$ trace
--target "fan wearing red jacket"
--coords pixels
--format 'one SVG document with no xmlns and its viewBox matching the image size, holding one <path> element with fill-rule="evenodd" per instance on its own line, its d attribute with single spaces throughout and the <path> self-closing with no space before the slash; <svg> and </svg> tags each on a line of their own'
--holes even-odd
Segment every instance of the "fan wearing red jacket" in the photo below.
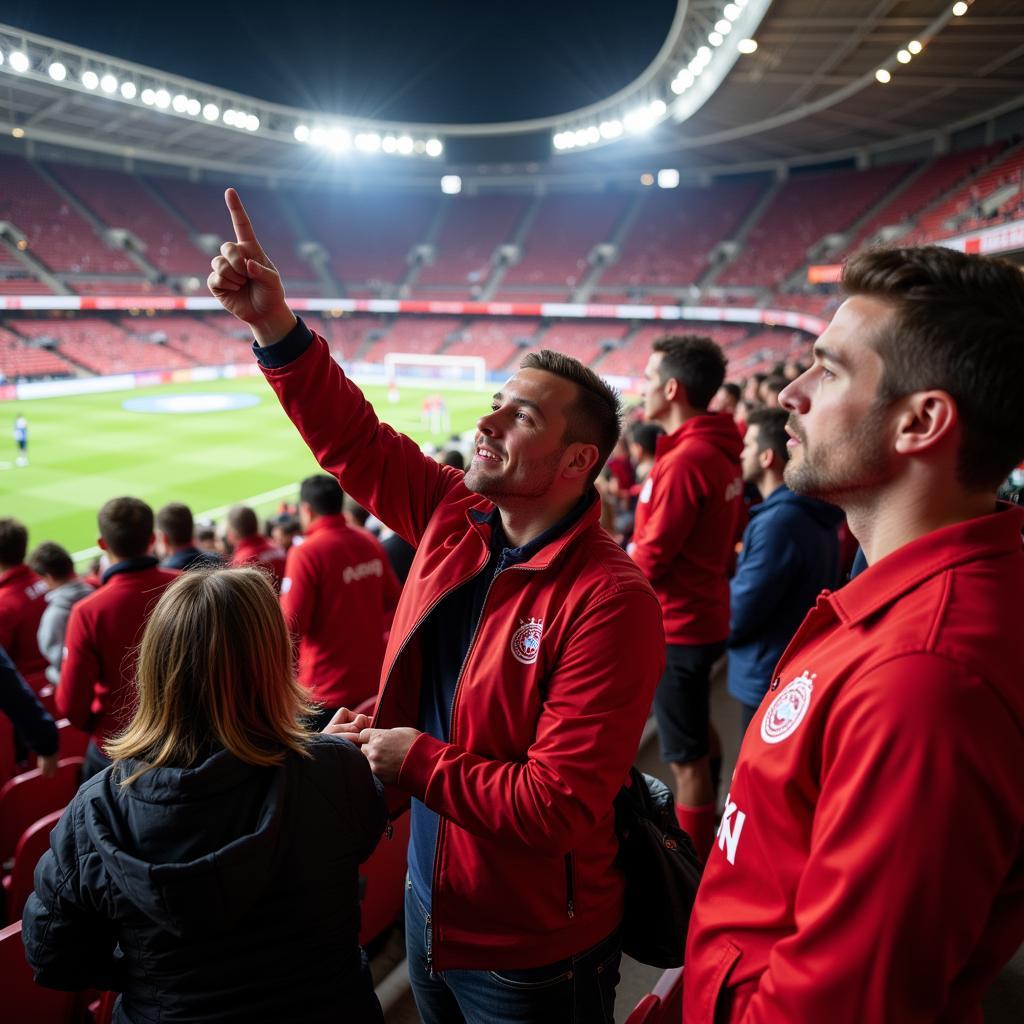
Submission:
<svg viewBox="0 0 1024 1024">
<path fill-rule="evenodd" d="M 99 546 L 106 552 L 111 563 L 103 574 L 100 588 L 74 605 L 68 620 L 65 642 L 66 648 L 55 698 L 58 711 L 77 728 L 91 734 L 83 769 L 84 780 L 110 764 L 102 749 L 102 743 L 128 725 L 134 711 L 134 684 L 135 654 L 150 613 L 165 588 L 180 574 L 176 571 L 159 568 L 158 558 L 148 555 L 155 541 L 153 512 L 149 505 L 135 497 L 118 497 L 106 502 L 98 512 Z"/>
<path fill-rule="evenodd" d="M 373 725 L 343 708 L 329 727 L 359 743 L 378 778 L 413 800 L 406 909 L 406 938 L 411 982 L 424 1024 L 510 1024 L 514 1021 L 573 1020 L 612 1024 L 620 955 L 624 881 L 616 860 L 613 801 L 633 760 L 663 662 L 664 638 L 658 601 L 642 574 L 600 525 L 595 479 L 621 432 L 618 395 L 577 360 L 551 352 L 533 353 L 493 397 L 490 409 L 478 421 L 475 455 L 466 474 L 423 456 L 415 443 L 384 424 L 318 338 L 288 308 L 278 275 L 263 252 L 234 189 L 226 197 L 237 237 L 215 258 L 208 285 L 224 307 L 252 327 L 263 372 L 322 467 L 338 476 L 346 492 L 417 549 L 390 633 Z"/>
<path fill-rule="evenodd" d="M 1024 376 L 1024 278 L 1012 264 L 931 247 L 860 252 L 844 268 L 847 298 L 815 345 L 813 366 L 780 393 L 791 437 L 785 482 L 792 490 L 842 507 L 869 566 L 838 592 L 823 592 L 781 657 L 768 691 L 745 736 L 714 849 L 706 867 L 689 930 L 683 1017 L 686 1024 L 899 1023 L 981 1024 L 981 997 L 1024 938 L 1024 684 L 1022 508 L 997 504 L 996 489 L 1024 453 L 1018 389 Z"/>
<path fill-rule="evenodd" d="M 283 550 L 266 537 L 260 533 L 258 519 L 253 509 L 242 505 L 236 505 L 231 508 L 227 515 L 226 538 L 234 549 L 230 564 L 231 568 L 249 565 L 264 569 L 270 576 L 275 590 L 280 592 L 281 582 L 285 572 L 285 554 Z"/>
<path fill-rule="evenodd" d="M 646 369 L 645 410 L 648 419 L 661 425 L 667 433 L 657 440 L 655 463 L 637 499 L 632 556 L 657 593 L 664 614 L 667 664 L 654 703 L 663 760 L 671 766 L 676 788 L 676 816 L 704 860 L 714 839 L 716 800 L 711 768 L 710 675 L 713 664 L 723 655 L 730 625 L 728 576 L 737 534 L 743 490 L 740 456 L 743 444 L 731 415 L 708 412 L 708 406 L 724 380 L 727 359 L 711 338 L 687 335 L 656 340 Z"/>
<path fill-rule="evenodd" d="M 323 707 L 314 726 L 322 730 L 341 706 L 354 707 L 376 693 L 384 655 L 385 639 L 401 589 L 382 548 L 369 532 L 349 525 L 342 513 L 344 494 L 335 477 L 320 473 L 302 480 L 298 510 L 305 540 L 289 548 L 280 599 L 283 614 L 298 643 L 299 681 L 310 690 L 314 699 Z"/>
<path fill-rule="evenodd" d="M 47 606 L 45 600 L 46 584 L 25 562 L 28 540 L 28 531 L 22 523 L 12 518 L 0 518 L 0 647 L 4 648 L 17 669 L 35 692 L 46 684 L 47 659 L 40 651 L 37 639 L 39 623 Z"/>
</svg>

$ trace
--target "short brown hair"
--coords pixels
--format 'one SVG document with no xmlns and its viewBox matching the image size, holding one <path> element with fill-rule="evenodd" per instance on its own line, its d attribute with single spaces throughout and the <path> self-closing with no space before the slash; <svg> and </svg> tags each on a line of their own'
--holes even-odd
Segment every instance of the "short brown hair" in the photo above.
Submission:
<svg viewBox="0 0 1024 1024">
<path fill-rule="evenodd" d="M 223 569 L 197 568 L 183 574 L 163 592 L 147 623 L 141 643 L 137 668 L 138 709 L 125 731 L 104 746 L 113 762 L 136 761 L 133 772 L 120 781 L 125 786 L 150 769 L 164 766 L 191 767 L 197 763 L 210 737 L 246 764 L 267 766 L 280 763 L 290 751 L 306 754 L 310 733 L 302 721 L 316 711 L 293 676 L 291 643 L 277 599 L 265 576 L 255 568 Z"/>
<path fill-rule="evenodd" d="M 781 408 L 762 407 L 751 411 L 747 421 L 747 430 L 758 428 L 757 441 L 759 454 L 770 449 L 779 459 L 783 466 L 789 461 L 788 436 L 786 425 L 789 419 L 789 413 Z"/>
<path fill-rule="evenodd" d="M 956 402 L 963 434 L 956 473 L 962 485 L 973 491 L 995 490 L 1024 456 L 1024 422 L 1020 414 L 1020 383 L 1024 376 L 1024 274 L 1011 263 L 989 257 L 967 255 L 938 246 L 865 250 L 851 257 L 844 268 L 843 285 L 848 295 L 876 298 L 893 306 L 894 315 L 871 342 L 885 364 L 878 400 L 892 401 L 917 391 L 937 389 L 947 392 Z"/>
<path fill-rule="evenodd" d="M 227 512 L 227 525 L 241 538 L 247 538 L 259 534 L 259 521 L 253 509 L 242 505 L 235 505 Z"/>
<path fill-rule="evenodd" d="M 660 383 L 665 384 L 671 379 L 677 380 L 685 389 L 688 403 L 695 409 L 706 410 L 712 399 L 725 380 L 727 360 L 720 346 L 707 336 L 692 334 L 670 335 L 655 341 L 652 346 L 653 351 L 663 355 L 658 368 Z"/>
<path fill-rule="evenodd" d="M 60 545 L 54 542 L 42 542 L 34 549 L 29 560 L 29 564 L 32 570 L 41 576 L 47 575 L 59 580 L 66 579 L 74 575 L 74 564 L 68 552 Z"/>
<path fill-rule="evenodd" d="M 194 523 L 191 511 L 187 505 L 175 502 L 167 504 L 157 512 L 155 521 L 157 529 L 166 536 L 171 544 L 181 546 L 191 543 L 193 539 Z"/>
<path fill-rule="evenodd" d="M 100 535 L 111 553 L 121 558 L 134 558 L 143 556 L 148 549 L 153 535 L 154 517 L 150 506 L 138 498 L 126 496 L 111 499 L 102 506 L 97 517 Z"/>
<path fill-rule="evenodd" d="M 595 373 L 575 358 L 552 350 L 543 350 L 525 355 L 520 364 L 521 369 L 537 369 L 557 375 L 574 383 L 577 389 L 577 400 L 565 410 L 567 425 L 564 442 L 568 444 L 580 442 L 597 445 L 598 459 L 588 481 L 588 486 L 594 483 L 615 447 L 621 433 L 621 400 L 618 392 Z"/>
<path fill-rule="evenodd" d="M 0 518 L 0 563 L 11 567 L 21 565 L 24 561 L 28 543 L 28 530 L 19 520 L 8 518 Z"/>
</svg>

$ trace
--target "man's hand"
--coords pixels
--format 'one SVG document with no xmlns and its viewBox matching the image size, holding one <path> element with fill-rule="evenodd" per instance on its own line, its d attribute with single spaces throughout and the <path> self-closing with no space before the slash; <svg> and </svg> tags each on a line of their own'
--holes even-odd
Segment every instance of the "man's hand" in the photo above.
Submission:
<svg viewBox="0 0 1024 1024">
<path fill-rule="evenodd" d="M 55 777 L 58 771 L 59 753 L 47 756 L 41 755 L 37 755 L 37 766 L 44 777 L 49 778 Z"/>
<path fill-rule="evenodd" d="M 322 731 L 324 734 L 339 735 L 359 745 L 361 732 L 369 728 L 371 721 L 370 717 L 364 714 L 357 714 L 347 708 L 342 707 L 336 713 L 328 724 Z"/>
<path fill-rule="evenodd" d="M 225 199 L 232 221 L 237 241 L 223 243 L 219 254 L 211 262 L 212 271 L 208 278 L 208 288 L 226 310 L 250 326 L 259 345 L 268 345 L 280 340 L 294 328 L 296 318 L 287 305 L 280 276 L 258 242 L 248 216 L 236 191 L 231 187 L 225 191 Z"/>
<path fill-rule="evenodd" d="M 363 729 L 358 738 L 358 742 L 371 767 L 373 774 L 383 783 L 387 785 L 397 784 L 401 767 L 408 752 L 415 741 L 421 734 L 419 730 L 406 727 L 387 729 Z"/>
</svg>

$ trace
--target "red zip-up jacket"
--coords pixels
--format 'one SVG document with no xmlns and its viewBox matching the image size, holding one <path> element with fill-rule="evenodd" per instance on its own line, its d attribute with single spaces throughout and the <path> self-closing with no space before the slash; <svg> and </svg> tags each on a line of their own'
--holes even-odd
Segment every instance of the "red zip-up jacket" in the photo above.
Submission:
<svg viewBox="0 0 1024 1024">
<path fill-rule="evenodd" d="M 733 557 L 743 492 L 740 458 L 742 443 L 734 421 L 727 414 L 709 413 L 690 419 L 670 435 L 658 438 L 654 465 L 640 493 L 636 509 L 632 557 L 653 586 L 663 609 L 667 642 L 685 645 L 711 644 L 724 641 L 729 635 L 729 596 L 728 573 Z"/>
<path fill-rule="evenodd" d="M 241 539 L 237 544 L 230 563 L 233 568 L 249 566 L 266 569 L 270 572 L 275 590 L 280 591 L 281 582 L 285 572 L 286 555 L 282 549 L 261 534 Z"/>
<path fill-rule="evenodd" d="M 0 646 L 5 649 L 18 670 L 35 691 L 46 684 L 45 671 L 48 663 L 40 651 L 37 639 L 39 622 L 46 608 L 45 597 L 47 590 L 45 583 L 26 564 L 20 564 L 0 575 Z"/>
<path fill-rule="evenodd" d="M 1024 700 L 1021 610 L 1024 606 L 1023 509 L 1013 508 L 931 532 L 883 558 L 836 593 L 824 592 L 783 654 L 770 690 L 744 739 L 716 843 L 704 873 L 688 936 L 683 1020 L 688 1024 L 790 1024 L 807 1021 L 834 1024 L 981 1024 L 981 996 L 1024 939 Z"/>
<path fill-rule="evenodd" d="M 449 744 L 421 734 L 400 768 L 399 788 L 441 815 L 432 884 L 433 969 L 523 969 L 543 965 L 584 950 L 610 934 L 621 922 L 623 891 L 611 804 L 634 758 L 664 660 L 664 638 L 658 601 L 637 568 L 598 524 L 598 501 L 568 532 L 527 561 L 498 574 L 491 586 L 454 695 Z M 418 627 L 443 597 L 481 571 L 489 557 L 490 526 L 479 520 L 494 508 L 490 501 L 465 489 L 463 474 L 422 455 L 414 442 L 381 423 L 356 386 L 347 380 L 319 337 L 286 367 L 263 369 L 285 409 L 325 471 L 337 473 L 345 491 L 418 549 L 396 612 L 385 658 L 375 720 L 376 727 L 418 726 L 421 673 Z"/>
<path fill-rule="evenodd" d="M 69 617 L 65 641 L 66 650 L 56 694 L 57 710 L 77 728 L 90 733 L 98 745 L 128 724 L 135 710 L 135 655 L 147 617 L 166 588 L 180 573 L 154 566 L 112 572 L 98 590 L 75 604 Z"/>
<path fill-rule="evenodd" d="M 385 637 L 401 588 L 378 542 L 368 532 L 351 528 L 340 514 L 319 516 L 309 527 L 301 544 L 292 546 L 288 551 L 280 601 L 288 626 L 298 638 L 299 668 L 298 679 L 325 708 L 353 707 L 377 692 L 385 647 Z"/>
</svg>

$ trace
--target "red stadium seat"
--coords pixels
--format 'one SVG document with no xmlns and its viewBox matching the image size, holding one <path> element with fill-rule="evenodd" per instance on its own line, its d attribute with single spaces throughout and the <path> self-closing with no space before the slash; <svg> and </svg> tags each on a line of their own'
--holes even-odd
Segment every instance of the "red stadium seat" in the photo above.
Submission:
<svg viewBox="0 0 1024 1024">
<path fill-rule="evenodd" d="M 35 868 L 39 860 L 48 848 L 50 833 L 64 811 L 57 810 L 38 820 L 27 829 L 23 833 L 16 846 L 11 872 L 3 880 L 5 917 L 9 923 L 19 920 L 28 897 L 33 889 L 33 877 Z"/>
<path fill-rule="evenodd" d="M 14 732 L 12 724 L 5 714 L 0 714 L 0 787 L 16 774 Z"/>
<path fill-rule="evenodd" d="M 682 1017 L 683 968 L 676 968 L 665 971 L 650 993 L 644 996 L 629 1015 L 625 1024 L 678 1024 Z"/>
<path fill-rule="evenodd" d="M 21 923 L 17 922 L 0 930 L 0 978 L 4 979 L 1 999 L 3 1020 L 36 1024 L 71 1024 L 76 1018 L 77 997 L 74 993 L 60 992 L 34 985 L 31 970 L 26 962 L 21 935 Z"/>
<path fill-rule="evenodd" d="M 59 719 L 57 723 L 59 747 L 58 751 L 61 759 L 84 757 L 90 738 L 89 734 L 75 727 L 66 719 Z"/>
<path fill-rule="evenodd" d="M 12 858 L 22 833 L 42 816 L 63 809 L 70 801 L 78 788 L 83 758 L 66 758 L 59 762 L 57 774 L 51 778 L 46 778 L 39 769 L 30 770 L 7 781 L 0 791 L 0 862 L 6 862 Z"/>
</svg>

